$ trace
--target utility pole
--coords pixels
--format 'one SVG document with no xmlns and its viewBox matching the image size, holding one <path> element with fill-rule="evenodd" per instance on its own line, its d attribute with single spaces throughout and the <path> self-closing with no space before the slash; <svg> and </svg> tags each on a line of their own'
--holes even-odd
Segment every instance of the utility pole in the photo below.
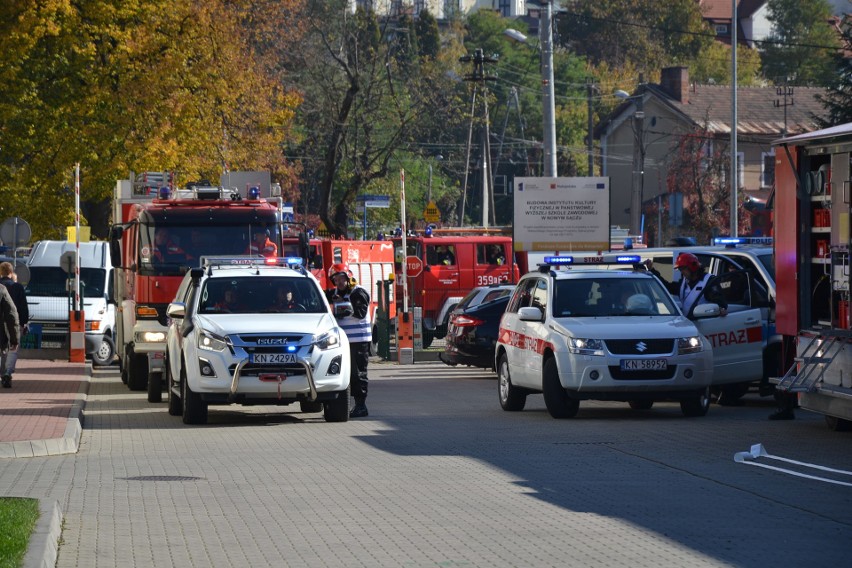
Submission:
<svg viewBox="0 0 852 568">
<path fill-rule="evenodd" d="M 737 121 L 737 40 L 738 19 L 737 0 L 732 0 L 731 40 L 732 76 L 732 91 L 731 98 L 732 108 L 731 129 L 730 184 L 730 237 L 738 237 L 738 198 L 737 133 L 738 128 Z"/>
<path fill-rule="evenodd" d="M 788 86 L 789 77 L 785 77 L 785 85 L 782 87 L 776 87 L 776 95 L 783 98 L 783 104 L 778 98 L 773 101 L 775 108 L 783 107 L 784 117 L 784 126 L 782 136 L 786 136 L 788 132 L 787 127 L 787 106 L 794 106 L 793 87 Z"/>
<path fill-rule="evenodd" d="M 540 32 L 541 53 L 543 116 L 543 141 L 544 163 L 544 177 L 557 177 L 557 155 L 555 117 L 555 103 L 553 61 L 553 33 L 552 0 L 543 0 L 539 26 Z"/>
<path fill-rule="evenodd" d="M 594 128 L 593 109 L 593 97 L 594 93 L 597 89 L 592 79 L 588 77 L 586 81 L 587 93 L 587 112 L 588 116 L 587 137 L 588 169 L 588 176 L 594 176 L 594 155 L 593 132 Z"/>
<path fill-rule="evenodd" d="M 482 178 L 482 227 L 489 227 L 489 205 L 492 199 L 490 188 L 491 184 L 490 173 L 489 127 L 489 119 L 487 101 L 487 89 L 484 83 L 489 80 L 496 80 L 495 76 L 485 75 L 485 63 L 497 63 L 497 58 L 484 56 L 483 50 L 478 48 L 474 52 L 473 56 L 468 55 L 460 57 L 459 61 L 465 63 L 469 62 L 473 63 L 473 72 L 465 76 L 463 80 L 475 82 L 474 94 L 479 83 L 483 85 L 484 116 L 485 121 L 482 148 L 481 170 Z M 460 226 L 463 226 L 464 207 L 466 188 L 466 182 L 463 194 L 463 205 L 460 214 Z M 472 126 L 474 108 L 472 105 L 471 122 Z M 465 165 L 469 167 L 469 163 Z"/>
<path fill-rule="evenodd" d="M 634 146 L 630 216 L 630 234 L 635 236 L 641 234 L 641 224 L 644 177 L 644 157 L 645 153 L 644 144 L 644 77 L 640 73 L 639 80 L 639 92 L 632 99 L 637 107 L 633 116 Z"/>
</svg>

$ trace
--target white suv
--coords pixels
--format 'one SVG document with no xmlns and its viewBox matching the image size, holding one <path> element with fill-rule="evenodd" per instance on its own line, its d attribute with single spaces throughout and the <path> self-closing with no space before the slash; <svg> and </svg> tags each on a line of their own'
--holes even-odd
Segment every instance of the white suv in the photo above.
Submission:
<svg viewBox="0 0 852 568">
<path fill-rule="evenodd" d="M 206 424 L 209 404 L 284 405 L 299 402 L 303 412 L 323 412 L 327 422 L 348 421 L 350 363 L 348 339 L 338 324 L 323 291 L 314 276 L 290 259 L 243 258 L 205 259 L 203 268 L 193 269 L 186 275 L 168 312 L 170 318 L 166 354 L 166 378 L 169 395 L 169 415 L 181 415 L 186 424 Z"/>
<path fill-rule="evenodd" d="M 495 356 L 501 407 L 509 412 L 523 410 L 528 394 L 543 393 L 548 412 L 555 418 L 570 418 L 576 414 L 582 399 L 625 401 L 634 409 L 649 409 L 655 401 L 678 400 L 685 416 L 704 416 L 709 409 L 709 387 L 714 384 L 741 381 L 742 376 L 759 368 L 761 331 L 759 310 L 745 310 L 722 317 L 717 304 L 701 304 L 693 311 L 695 322 L 686 318 L 657 278 L 646 272 L 584 269 L 556 270 L 547 265 L 522 277 L 502 318 Z M 545 261 L 571 263 L 571 256 Z"/>
</svg>

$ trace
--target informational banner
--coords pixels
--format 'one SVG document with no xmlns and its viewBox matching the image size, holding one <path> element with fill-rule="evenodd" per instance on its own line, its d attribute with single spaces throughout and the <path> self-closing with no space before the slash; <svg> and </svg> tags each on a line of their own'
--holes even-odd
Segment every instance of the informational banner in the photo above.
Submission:
<svg viewBox="0 0 852 568">
<path fill-rule="evenodd" d="M 516 251 L 558 251 L 562 252 L 600 250 L 608 250 L 610 245 L 610 182 L 608 177 L 535 178 L 531 177 L 516 177 L 514 196 L 514 247 Z"/>
</svg>

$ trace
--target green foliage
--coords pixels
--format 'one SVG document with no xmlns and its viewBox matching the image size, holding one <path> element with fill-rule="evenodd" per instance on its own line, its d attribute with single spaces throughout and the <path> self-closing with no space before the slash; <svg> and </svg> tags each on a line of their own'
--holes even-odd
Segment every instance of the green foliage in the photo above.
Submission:
<svg viewBox="0 0 852 568">
<path fill-rule="evenodd" d="M 768 20 L 773 24 L 773 31 L 761 48 L 764 76 L 771 81 L 783 84 L 788 77 L 791 84 L 800 85 L 821 86 L 830 84 L 836 73 L 832 56 L 840 45 L 837 35 L 828 22 L 832 12 L 830 4 L 825 0 L 768 0 Z"/>
<path fill-rule="evenodd" d="M 272 74 L 272 67 L 241 28 L 248 21 L 279 17 L 295 4 L 292 0 L 278 3 L 176 0 L 98 0 L 80 3 L 44 1 L 34 10 L 29 2 L 0 2 L 0 18 L 6 23 L 0 35 L 5 60 L 14 62 L 1 70 L 6 97 L 0 99 L 0 130 L 4 138 L 0 150 L 0 216 L 19 215 L 30 222 L 36 239 L 52 235 L 57 225 L 73 211 L 73 201 L 66 188 L 73 187 L 70 176 L 75 163 L 80 163 L 82 200 L 95 203 L 110 198 L 117 179 L 127 176 L 129 170 L 177 170 L 184 180 L 204 176 L 216 179 L 225 162 L 233 169 L 268 169 L 278 177 L 290 175 L 280 150 L 280 141 L 287 135 L 298 98 L 282 90 Z M 104 236 L 107 219 L 92 220 L 96 236 Z"/>
<path fill-rule="evenodd" d="M 713 42 L 706 24 L 703 20 L 699 3 L 694 0 L 672 0 L 665 2 L 654 0 L 569 0 L 566 4 L 568 15 L 560 21 L 560 34 L 572 51 L 587 58 L 595 65 L 604 62 L 616 68 L 628 63 L 648 72 L 674 64 L 685 64 L 691 61 Z"/>
<path fill-rule="evenodd" d="M 39 517 L 38 503 L 37 499 L 2 497 L 0 501 L 0 546 L 0 568 L 16 568 L 20 566 L 26 553 L 31 534 Z"/>
<path fill-rule="evenodd" d="M 722 43 L 713 41 L 706 50 L 701 52 L 689 66 L 690 80 L 704 84 L 731 84 L 731 47 Z M 739 86 L 757 86 L 762 78 L 760 71 L 760 54 L 755 50 L 738 45 L 737 54 L 737 81 Z"/>
<path fill-rule="evenodd" d="M 419 16 L 415 24 L 416 34 L 418 40 L 419 52 L 420 57 L 435 59 L 438 55 L 441 47 L 439 30 L 437 20 L 430 14 L 428 10 L 424 10 L 419 13 Z"/>
<path fill-rule="evenodd" d="M 819 125 L 823 128 L 852 122 L 852 60 L 845 55 L 852 49 L 852 28 L 849 24 L 847 16 L 843 26 L 842 40 L 844 49 L 833 55 L 833 60 L 835 72 L 826 85 L 827 91 L 824 97 L 819 95 L 818 99 L 823 105 L 827 112 L 826 118 L 817 118 Z"/>
</svg>

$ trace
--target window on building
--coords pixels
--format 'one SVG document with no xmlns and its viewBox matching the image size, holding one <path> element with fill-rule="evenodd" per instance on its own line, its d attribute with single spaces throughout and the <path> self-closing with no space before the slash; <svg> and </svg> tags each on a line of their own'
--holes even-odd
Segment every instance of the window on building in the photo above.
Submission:
<svg viewBox="0 0 852 568">
<path fill-rule="evenodd" d="M 715 25 L 715 31 L 716 35 L 728 35 L 729 33 L 729 26 L 725 24 L 719 24 Z"/>
<path fill-rule="evenodd" d="M 775 153 L 774 150 L 771 152 L 763 152 L 761 162 L 761 188 L 771 188 L 775 182 Z"/>
</svg>

